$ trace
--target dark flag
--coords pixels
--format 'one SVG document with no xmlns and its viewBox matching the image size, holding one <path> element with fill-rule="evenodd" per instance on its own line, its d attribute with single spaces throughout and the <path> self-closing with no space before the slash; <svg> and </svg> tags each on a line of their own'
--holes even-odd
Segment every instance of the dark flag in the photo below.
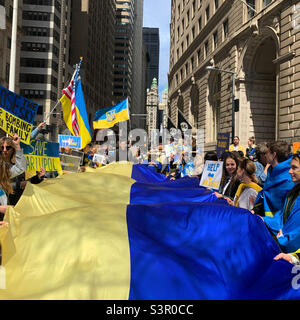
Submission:
<svg viewBox="0 0 300 320">
<path fill-rule="evenodd" d="M 179 129 L 183 132 L 188 131 L 186 130 L 192 129 L 192 126 L 190 124 L 185 118 L 180 110 L 178 108 L 178 129 Z"/>
</svg>

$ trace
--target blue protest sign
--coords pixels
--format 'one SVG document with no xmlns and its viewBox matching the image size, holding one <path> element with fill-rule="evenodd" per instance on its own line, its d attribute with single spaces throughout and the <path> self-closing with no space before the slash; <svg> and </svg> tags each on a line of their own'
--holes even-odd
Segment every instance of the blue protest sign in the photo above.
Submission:
<svg viewBox="0 0 300 320">
<path fill-rule="evenodd" d="M 229 141 L 230 137 L 230 133 L 218 133 L 217 138 L 217 148 L 216 150 L 218 158 L 220 158 L 224 152 L 228 151 L 229 150 L 229 146 L 230 142 Z"/>
<path fill-rule="evenodd" d="M 68 147 L 76 149 L 80 149 L 81 147 L 81 137 L 79 136 L 72 136 L 64 135 L 60 135 L 58 136 L 59 140 L 59 146 L 62 147 Z"/>
<path fill-rule="evenodd" d="M 28 144 L 30 143 L 30 136 L 38 108 L 38 104 L 35 103 L 1 86 L 0 87 L 0 128 L 13 137 L 13 133 L 17 133 L 23 143 Z"/>
</svg>

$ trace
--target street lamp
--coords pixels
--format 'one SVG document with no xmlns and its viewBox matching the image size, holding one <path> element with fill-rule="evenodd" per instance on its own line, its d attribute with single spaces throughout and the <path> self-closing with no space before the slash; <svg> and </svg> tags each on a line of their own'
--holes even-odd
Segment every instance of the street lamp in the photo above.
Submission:
<svg viewBox="0 0 300 320">
<path fill-rule="evenodd" d="M 235 103 L 235 79 L 236 73 L 232 71 L 228 70 L 221 69 L 216 67 L 208 66 L 207 65 L 206 70 L 210 71 L 214 71 L 228 73 L 232 75 L 232 141 L 235 135 L 235 114 L 236 110 Z"/>
</svg>

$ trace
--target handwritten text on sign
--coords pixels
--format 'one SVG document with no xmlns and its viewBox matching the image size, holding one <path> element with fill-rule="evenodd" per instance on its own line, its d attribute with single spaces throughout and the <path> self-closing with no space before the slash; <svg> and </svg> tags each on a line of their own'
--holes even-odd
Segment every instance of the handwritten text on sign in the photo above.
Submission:
<svg viewBox="0 0 300 320">
<path fill-rule="evenodd" d="M 200 183 L 200 186 L 202 186 L 218 190 L 221 182 L 223 166 L 223 162 L 219 161 L 206 161 L 205 164 Z"/>
<path fill-rule="evenodd" d="M 38 171 L 42 167 L 47 171 L 61 171 L 61 166 L 59 156 L 59 147 L 58 143 L 48 142 L 47 141 L 31 140 L 29 145 L 24 148 L 24 153 L 26 158 L 27 164 L 26 171 Z"/>
<path fill-rule="evenodd" d="M 7 133 L 12 136 L 15 132 L 20 137 L 21 141 L 25 143 L 25 144 L 29 144 L 30 140 L 30 134 L 32 130 L 32 125 L 26 122 L 21 119 L 16 117 L 2 109 L 0 109 L 0 128 L 1 128 Z"/>
</svg>

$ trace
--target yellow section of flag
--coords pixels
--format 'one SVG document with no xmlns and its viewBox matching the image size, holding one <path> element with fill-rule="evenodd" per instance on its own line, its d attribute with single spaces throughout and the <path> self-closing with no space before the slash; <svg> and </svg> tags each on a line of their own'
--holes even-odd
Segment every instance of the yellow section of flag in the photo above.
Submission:
<svg viewBox="0 0 300 320">
<path fill-rule="evenodd" d="M 111 175 L 109 167 L 107 173 L 100 169 L 93 173 L 76 173 L 49 180 L 38 185 L 28 184 L 19 202 L 15 208 L 9 207 L 4 219 L 9 223 L 9 227 L 0 226 L 0 237 L 3 254 L 2 260 L 6 275 L 6 289 L 0 291 L 0 299 L 128 299 L 130 284 L 130 257 L 126 218 L 126 211 L 130 198 L 130 190 L 134 181 L 125 175 L 118 175 L 118 169 Z"/>
</svg>

